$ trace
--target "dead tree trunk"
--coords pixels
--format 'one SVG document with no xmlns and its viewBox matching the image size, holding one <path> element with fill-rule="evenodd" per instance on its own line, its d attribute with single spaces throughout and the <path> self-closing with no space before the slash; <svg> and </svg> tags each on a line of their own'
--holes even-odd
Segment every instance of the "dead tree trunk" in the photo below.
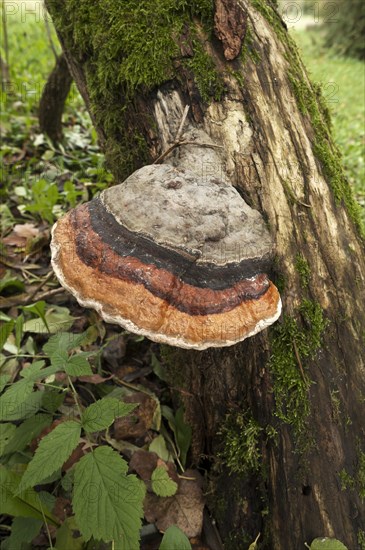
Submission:
<svg viewBox="0 0 365 550">
<path fill-rule="evenodd" d="M 65 55 L 61 54 L 56 60 L 56 64 L 49 76 L 45 86 L 40 100 L 39 109 L 39 122 L 41 131 L 47 134 L 52 141 L 56 143 L 62 140 L 62 117 L 66 100 L 70 90 L 72 82 L 72 77 L 69 71 Z"/>
<path fill-rule="evenodd" d="M 227 549 L 247 548 L 260 531 L 260 549 L 298 550 L 318 536 L 337 537 L 351 549 L 365 548 L 365 446 L 364 437 L 365 399 L 365 260 L 356 207 L 341 167 L 339 156 L 330 138 L 328 114 L 319 90 L 310 83 L 296 50 L 271 0 L 221 0 L 184 3 L 174 2 L 107 3 L 92 3 L 54 0 L 48 5 L 74 77 L 91 113 L 112 172 L 120 180 L 136 168 L 157 158 L 174 140 L 185 105 L 191 106 L 185 135 L 192 140 L 208 137 L 223 148 L 198 149 L 192 145 L 176 148 L 164 161 L 228 178 L 250 205 L 262 212 L 276 241 L 277 258 L 271 276 L 281 291 L 284 307 L 282 319 L 272 328 L 232 348 L 202 352 L 188 352 L 171 348 L 163 350 L 173 389 L 185 405 L 186 414 L 194 432 L 192 458 L 209 469 L 208 503 Z"/>
</svg>

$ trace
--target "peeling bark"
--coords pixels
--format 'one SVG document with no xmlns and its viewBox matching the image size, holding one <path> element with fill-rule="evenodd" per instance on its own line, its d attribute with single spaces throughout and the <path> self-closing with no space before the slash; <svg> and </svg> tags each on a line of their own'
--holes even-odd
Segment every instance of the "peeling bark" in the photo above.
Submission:
<svg viewBox="0 0 365 550">
<path fill-rule="evenodd" d="M 270 369 L 275 331 L 266 331 L 230 349 L 195 352 L 165 349 L 172 386 L 178 398 L 184 403 L 187 419 L 193 428 L 192 458 L 210 468 L 210 490 L 209 505 L 227 549 L 246 549 L 261 531 L 262 549 L 296 550 L 320 536 L 336 537 L 353 550 L 359 548 L 358 535 L 365 524 L 365 507 L 357 486 L 347 489 L 342 486 L 340 472 L 346 470 L 355 480 L 359 466 L 359 452 L 364 451 L 365 385 L 364 329 L 365 325 L 365 261 L 363 244 L 346 209 L 336 201 L 329 180 L 315 154 L 313 121 L 299 110 L 289 77 L 288 45 L 279 39 L 273 27 L 249 0 L 242 0 L 241 4 L 250 26 L 253 47 L 259 59 L 224 61 L 221 43 L 202 36 L 202 42 L 224 81 L 226 92 L 220 101 L 203 102 L 197 90 L 194 72 L 180 67 L 183 78 L 171 80 L 146 94 L 136 94 L 133 103 L 124 105 L 131 118 L 142 130 L 152 159 L 157 158 L 174 140 L 186 103 L 191 107 L 184 138 L 212 144 L 209 148 L 189 144 L 175 149 L 164 161 L 197 171 L 201 174 L 218 174 L 235 186 L 250 205 L 263 213 L 276 243 L 277 259 L 272 276 L 283 280 L 284 319 L 295 319 L 299 329 L 311 331 L 311 322 L 299 311 L 304 299 L 318 304 L 328 323 L 317 353 L 307 357 L 296 354 L 297 374 L 311 380 L 306 396 L 311 409 L 302 436 L 309 441 L 305 449 L 297 449 L 298 439 L 292 425 L 277 418 L 276 375 Z M 232 473 L 219 456 L 224 448 L 224 428 L 228 414 L 235 418 L 247 410 L 260 428 L 258 445 L 261 456 L 259 468 L 242 474 Z M 69 48 L 66 52 L 76 82 L 85 97 L 89 96 L 82 65 Z M 297 266 L 298 253 L 305 260 L 310 272 L 305 285 Z M 238 31 L 229 28 L 230 14 L 222 37 L 242 36 L 243 20 Z M 228 56 L 237 52 L 238 41 L 229 39 L 223 46 Z M 236 2 L 222 2 L 220 10 L 237 10 L 242 13 Z M 309 81 L 298 60 L 297 70 L 301 71 L 303 82 Z M 268 426 L 277 430 L 277 437 L 268 437 Z M 192 55 L 186 40 L 183 55 Z M 236 78 L 231 69 L 242 74 L 242 81 Z M 103 127 L 97 127 L 99 136 L 106 135 Z M 294 394 L 288 385 L 288 398 Z"/>
<path fill-rule="evenodd" d="M 214 28 L 217 38 L 222 41 L 225 59 L 230 61 L 236 58 L 240 53 L 246 30 L 247 16 L 240 5 L 234 0 L 216 0 L 214 22 L 215 20 L 215 26 Z"/>
</svg>

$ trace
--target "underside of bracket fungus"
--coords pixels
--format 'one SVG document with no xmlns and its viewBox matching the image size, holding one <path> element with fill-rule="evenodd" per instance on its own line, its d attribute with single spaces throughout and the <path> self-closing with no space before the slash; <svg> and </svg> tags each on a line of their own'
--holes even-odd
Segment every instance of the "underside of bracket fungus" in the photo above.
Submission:
<svg viewBox="0 0 365 550">
<path fill-rule="evenodd" d="M 73 294 L 81 305 L 95 308 L 106 321 L 119 324 L 130 331 L 170 345 L 200 350 L 231 345 L 257 333 L 273 323 L 280 316 L 281 304 L 279 293 L 266 274 L 269 267 L 273 248 L 271 238 L 259 213 L 248 206 L 232 186 L 213 177 L 199 178 L 195 173 L 165 165 L 150 165 L 137 170 L 124 183 L 103 191 L 99 197 L 72 210 L 55 224 L 52 233 L 52 265 L 61 284 Z"/>
</svg>

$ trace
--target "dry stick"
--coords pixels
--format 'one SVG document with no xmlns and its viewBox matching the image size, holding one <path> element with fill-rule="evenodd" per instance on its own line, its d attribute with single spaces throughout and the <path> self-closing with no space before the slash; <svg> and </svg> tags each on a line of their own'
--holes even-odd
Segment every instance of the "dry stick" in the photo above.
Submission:
<svg viewBox="0 0 365 550">
<path fill-rule="evenodd" d="M 296 358 L 301 372 L 301 374 L 305 383 L 308 383 L 308 381 L 303 368 L 299 354 L 296 343 L 293 339 L 293 346 Z"/>
<path fill-rule="evenodd" d="M 26 305 L 31 302 L 36 295 L 43 286 L 52 278 L 54 274 L 53 271 L 50 271 L 47 275 L 29 296 L 27 300 L 26 301 Z"/>
<path fill-rule="evenodd" d="M 187 140 L 181 140 L 181 136 L 183 131 L 184 124 L 185 124 L 189 109 L 187 104 L 184 109 L 184 110 L 178 130 L 173 144 L 166 149 L 152 164 L 158 164 L 169 154 L 176 148 L 185 145 L 193 145 L 202 147 L 223 148 L 223 146 L 213 144 L 205 143 L 200 143 L 195 141 Z"/>
</svg>

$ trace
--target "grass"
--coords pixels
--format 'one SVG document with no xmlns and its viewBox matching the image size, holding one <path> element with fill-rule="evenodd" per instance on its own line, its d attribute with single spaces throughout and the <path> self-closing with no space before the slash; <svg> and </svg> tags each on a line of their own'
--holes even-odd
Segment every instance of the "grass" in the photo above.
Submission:
<svg viewBox="0 0 365 550">
<path fill-rule="evenodd" d="M 323 46 L 324 39 L 323 34 L 317 29 L 312 30 L 291 30 L 292 34 L 300 49 L 302 57 L 312 79 L 314 81 L 322 84 L 323 93 L 331 112 L 334 138 L 343 156 L 343 162 L 347 176 L 353 188 L 357 200 L 362 207 L 362 217 L 365 222 L 365 161 L 364 157 L 365 135 L 364 121 L 365 117 L 365 69 L 364 62 L 355 59 L 343 58 L 335 55 Z"/>
</svg>

